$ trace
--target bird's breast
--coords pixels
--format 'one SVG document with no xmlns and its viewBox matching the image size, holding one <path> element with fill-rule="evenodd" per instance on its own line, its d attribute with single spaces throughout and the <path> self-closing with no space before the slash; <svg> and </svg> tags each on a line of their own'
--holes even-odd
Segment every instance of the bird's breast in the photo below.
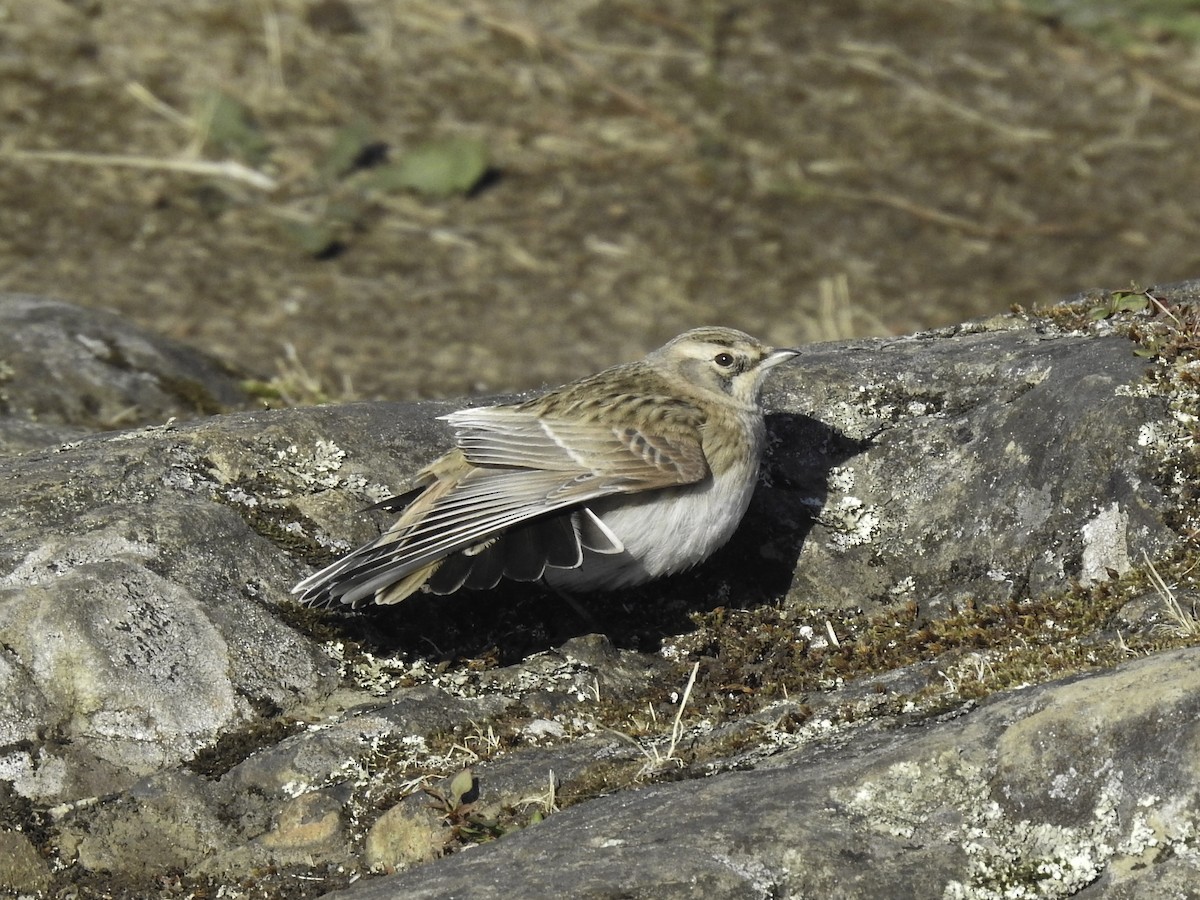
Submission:
<svg viewBox="0 0 1200 900">
<path fill-rule="evenodd" d="M 583 564 L 575 569 L 546 570 L 546 580 L 553 586 L 567 590 L 611 589 L 638 584 L 663 575 L 680 572 L 701 562 L 730 539 L 746 511 L 755 486 L 763 441 L 761 420 L 731 436 L 728 432 L 712 446 L 706 434 L 705 449 L 711 473 L 698 483 L 666 489 L 606 497 L 587 505 L 624 544 L 623 553 L 608 555 L 586 552 Z"/>
<path fill-rule="evenodd" d="M 702 561 L 729 539 L 744 515 L 755 485 L 758 461 L 754 458 L 734 465 L 718 476 L 711 475 L 697 484 L 655 492 L 636 498 L 610 499 L 607 508 L 594 510 L 623 543 L 627 554 L 640 562 L 648 578 L 679 572 Z"/>
</svg>

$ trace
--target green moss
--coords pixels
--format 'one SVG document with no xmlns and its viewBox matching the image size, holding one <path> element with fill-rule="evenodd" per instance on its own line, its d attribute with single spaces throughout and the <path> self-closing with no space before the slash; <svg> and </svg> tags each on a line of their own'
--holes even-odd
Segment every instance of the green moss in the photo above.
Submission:
<svg viewBox="0 0 1200 900">
<path fill-rule="evenodd" d="M 583 776 L 566 782 L 560 788 L 557 795 L 559 806 L 564 809 L 573 805 L 623 790 L 638 783 L 642 765 L 640 760 L 610 760 L 591 764 Z"/>
<path fill-rule="evenodd" d="M 303 729 L 301 722 L 287 718 L 265 718 L 255 720 L 239 730 L 224 734 L 216 743 L 197 752 L 185 766 L 192 771 L 211 779 L 217 779 L 259 750 L 276 744 L 285 738 Z"/>
<path fill-rule="evenodd" d="M 163 391 L 175 399 L 183 410 L 197 413 L 204 416 L 220 414 L 227 411 L 226 406 L 216 399 L 203 383 L 194 379 L 166 374 L 159 374 L 156 379 Z"/>
<path fill-rule="evenodd" d="M 260 475 L 234 479 L 213 494 L 213 500 L 236 511 L 255 532 L 294 556 L 314 565 L 324 565 L 333 560 L 337 554 L 308 537 L 303 526 L 308 521 L 291 502 L 270 499 L 280 494 L 278 485 L 266 476 Z"/>
<path fill-rule="evenodd" d="M 358 647 L 353 641 L 346 642 L 345 617 L 336 615 L 328 609 L 310 606 L 290 601 L 285 601 L 275 606 L 278 617 L 286 624 L 316 641 L 323 643 L 334 640 L 341 640 L 353 647 Z"/>
</svg>

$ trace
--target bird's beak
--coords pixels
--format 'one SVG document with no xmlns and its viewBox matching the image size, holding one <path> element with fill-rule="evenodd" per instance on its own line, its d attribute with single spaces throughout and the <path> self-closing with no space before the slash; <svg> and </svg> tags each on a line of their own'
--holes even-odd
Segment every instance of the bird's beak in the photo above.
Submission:
<svg viewBox="0 0 1200 900">
<path fill-rule="evenodd" d="M 770 351 L 760 364 L 761 369 L 768 369 L 792 359 L 799 355 L 801 351 L 799 349 L 785 348 L 779 348 Z"/>
</svg>

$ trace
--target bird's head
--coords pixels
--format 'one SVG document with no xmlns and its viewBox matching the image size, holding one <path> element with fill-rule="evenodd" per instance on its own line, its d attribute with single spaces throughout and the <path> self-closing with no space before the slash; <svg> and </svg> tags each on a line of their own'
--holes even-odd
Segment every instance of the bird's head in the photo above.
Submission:
<svg viewBox="0 0 1200 900">
<path fill-rule="evenodd" d="M 770 369 L 797 356 L 799 350 L 770 348 L 744 332 L 725 327 L 701 327 L 684 332 L 650 355 L 650 360 L 664 367 L 668 374 L 678 376 L 706 393 L 714 392 L 743 406 L 758 405 L 766 374 Z"/>
</svg>

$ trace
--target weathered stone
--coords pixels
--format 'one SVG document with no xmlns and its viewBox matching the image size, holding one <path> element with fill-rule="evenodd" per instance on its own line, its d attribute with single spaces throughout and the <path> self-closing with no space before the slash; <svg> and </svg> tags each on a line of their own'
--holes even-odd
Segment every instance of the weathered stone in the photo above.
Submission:
<svg viewBox="0 0 1200 900">
<path fill-rule="evenodd" d="M 60 425 L 48 424 L 21 419 L 0 417 L 0 455 L 14 455 L 33 449 L 65 443 L 83 436 L 89 432 L 85 429 Z"/>
<path fill-rule="evenodd" d="M 45 429 L 45 446 L 63 439 L 63 431 L 48 426 L 80 426 L 92 429 L 111 429 L 165 421 L 170 417 L 193 418 L 246 407 L 253 399 L 242 389 L 239 378 L 223 364 L 185 345 L 145 331 L 115 315 L 34 296 L 0 293 L 0 417 L 39 423 Z M 8 433 L 0 447 L 36 447 L 37 434 L 28 426 L 21 431 Z"/>
<path fill-rule="evenodd" d="M 89 870 L 119 872 L 135 877 L 144 877 L 170 869 L 187 870 L 220 848 L 236 840 L 235 833 L 217 814 L 211 787 L 195 776 L 175 770 L 145 779 L 120 796 L 101 797 L 94 806 L 85 807 L 86 814 L 75 813 L 67 818 L 62 828 L 64 844 L 74 848 L 79 865 Z"/>
<path fill-rule="evenodd" d="M 1010 693 L 967 715 L 914 730 L 866 729 L 835 750 L 820 746 L 779 754 L 753 771 L 651 787 L 600 799 L 559 813 L 540 825 L 421 868 L 330 895 L 341 900 L 584 896 L 677 898 L 720 897 L 932 897 L 1071 896 L 1091 884 L 1095 896 L 1130 896 L 1139 873 L 1171 862 L 1174 884 L 1200 879 L 1200 856 L 1194 843 L 1200 819 L 1200 776 L 1194 751 L 1200 738 L 1200 648 L 1130 662 L 1114 670 Z"/>
<path fill-rule="evenodd" d="M 26 836 L 17 832 L 0 830 L 0 893 L 16 896 L 33 895 L 47 889 L 51 882 L 51 874 L 48 866 L 31 844 Z"/>
<path fill-rule="evenodd" d="M 1066 579 L 1108 580 L 1108 571 L 1125 572 L 1144 550 L 1154 557 L 1175 540 L 1160 518 L 1168 503 L 1149 482 L 1157 462 L 1151 449 L 1139 446 L 1140 428 L 1165 417 L 1162 399 L 1133 392 L 1149 363 L 1135 354 L 1127 338 L 1045 334 L 1007 322 L 1003 331 L 958 330 L 871 344 L 860 349 L 836 347 L 807 350 L 790 379 L 780 379 L 788 409 L 815 410 L 824 422 L 867 446 L 832 471 L 827 492 L 794 499 L 784 521 L 798 521 L 805 509 L 820 510 L 796 563 L 789 597 L 850 605 L 920 599 L 929 615 L 960 598 L 999 599 L 1035 595 L 1060 587 Z M 806 464 L 805 454 L 782 454 L 771 467 L 785 479 Z"/>
<path fill-rule="evenodd" d="M 24 722 L 23 735 L 43 734 L 37 745 L 0 753 L 0 769 L 42 801 L 53 802 L 124 788 L 140 777 L 183 762 L 224 733 L 254 719 L 261 709 L 285 710 L 298 704 L 318 684 L 332 685 L 332 663 L 256 600 L 261 579 L 293 577 L 268 542 L 250 532 L 243 518 L 219 501 L 195 459 L 180 460 L 159 432 L 148 432 L 153 450 L 136 433 L 90 439 L 62 452 L 39 452 L 2 462 L 22 473 L 4 480 L 8 493 L 0 510 L 5 538 L 0 542 L 0 641 L 9 648 L 8 677 L 33 689 L 0 697 L 4 722 Z M 30 721 L 29 706 L 43 699 L 41 722 Z M 166 453 L 153 463 L 141 452 Z"/>
<path fill-rule="evenodd" d="M 1035 882 L 1044 897 L 1108 887 L 1121 896 L 1151 896 L 1194 875 L 1195 732 L 1196 650 L 1160 654 L 1099 673 L 1011 693 L 968 711 L 952 686 L 972 660 L 934 649 L 918 660 L 794 696 L 754 692 L 769 660 L 748 659 L 736 678 L 703 685 L 714 722 L 685 710 L 689 668 L 720 672 L 727 649 L 689 615 L 704 610 L 764 629 L 763 656 L 816 646 L 813 624 L 837 641 L 830 610 L 880 613 L 918 606 L 919 623 L 946 621 L 966 602 L 1015 606 L 1086 583 L 1094 590 L 1187 548 L 1178 526 L 1188 479 L 1159 477 L 1164 461 L 1188 452 L 1187 409 L 1144 380 L 1151 363 L 1102 323 L 1074 333 L 1018 317 L 907 338 L 813 347 L 772 382 L 769 456 L 746 521 L 730 545 L 693 572 L 628 593 L 579 600 L 578 609 L 522 584 L 483 596 L 415 597 L 395 609 L 322 617 L 286 606 L 290 585 L 324 558 L 378 533 L 390 517 L 363 511 L 449 444 L 437 417 L 449 404 L 378 404 L 256 412 L 59 442 L 0 459 L 0 775 L 20 800 L 15 823 L 75 878 L 151 880 L 169 869 L 223 884 L 266 871 L 356 874 L 410 867 L 394 879 L 364 879 L 349 892 L 364 896 L 848 896 L 891 895 L 988 897 Z M 1148 637 L 1182 624 L 1152 580 L 1118 618 L 1096 624 L 1089 640 L 1112 646 L 1116 627 Z M 446 794 L 448 779 L 468 766 L 476 788 L 469 802 Z M 921 722 L 931 705 L 958 711 L 944 722 Z M 636 789 L 633 785 L 679 773 L 688 780 Z M 945 680 L 940 706 L 919 700 Z M 1186 608 L 1194 595 L 1181 583 L 1172 598 Z"/>
<path fill-rule="evenodd" d="M 442 835 L 443 831 L 434 815 L 426 811 L 413 813 L 400 804 L 386 811 L 369 830 L 365 841 L 364 862 L 368 869 L 375 872 L 389 872 L 434 859 L 440 855 L 444 842 Z"/>
<path fill-rule="evenodd" d="M 323 792 L 311 792 L 294 798 L 283 805 L 270 831 L 260 838 L 262 845 L 290 862 L 298 855 L 313 865 L 318 859 L 345 858 L 345 837 L 341 819 L 341 805 L 336 798 Z"/>
<path fill-rule="evenodd" d="M 96 755 L 135 775 L 147 775 L 187 759 L 213 735 L 230 727 L 237 719 L 234 687 L 228 672 L 229 651 L 220 633 L 176 584 L 120 559 L 121 554 L 139 554 L 139 546 L 105 541 L 104 546 L 114 560 L 86 562 L 63 569 L 50 590 L 44 583 L 5 589 L 0 597 L 4 642 L 21 657 L 54 708 L 71 721 L 74 740 L 87 744 Z"/>
</svg>

